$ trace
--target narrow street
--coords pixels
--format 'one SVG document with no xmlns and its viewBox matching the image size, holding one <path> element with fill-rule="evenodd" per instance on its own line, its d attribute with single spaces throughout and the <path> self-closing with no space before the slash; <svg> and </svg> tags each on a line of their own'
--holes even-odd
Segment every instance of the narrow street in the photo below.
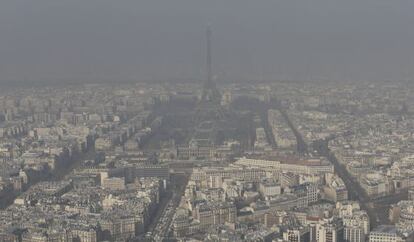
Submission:
<svg viewBox="0 0 414 242">
<path fill-rule="evenodd" d="M 290 119 L 286 111 L 282 108 L 279 109 L 279 110 L 282 115 L 294 134 L 296 138 L 297 142 L 297 151 L 302 154 L 304 154 L 308 153 L 308 149 L 307 145 L 302 136 L 293 123 Z"/>
<path fill-rule="evenodd" d="M 317 150 L 319 154 L 327 158 L 335 167 L 335 171 L 338 175 L 344 182 L 348 190 L 349 199 L 359 201 L 362 209 L 366 210 L 370 218 L 370 222 L 372 227 L 374 227 L 380 224 L 389 224 L 388 215 L 389 206 L 407 198 L 408 194 L 407 190 L 403 190 L 396 193 L 390 194 L 385 196 L 373 198 L 369 197 L 356 179 L 352 177 L 344 166 L 344 165 L 339 163 L 335 155 L 329 149 L 328 145 L 328 141 L 315 141 L 312 146 Z"/>
<path fill-rule="evenodd" d="M 339 163 L 337 159 L 333 153 L 329 152 L 328 154 L 321 154 L 324 156 L 334 165 L 336 174 L 343 180 L 348 191 L 348 195 L 350 200 L 355 200 L 359 201 L 362 209 L 366 210 L 370 219 L 370 223 L 371 227 L 375 227 L 380 224 L 388 224 L 387 216 L 379 216 L 374 205 L 371 201 L 371 198 L 366 194 L 364 190 L 356 180 L 351 176 L 343 165 Z M 388 211 L 382 211 L 386 213 Z"/>
<path fill-rule="evenodd" d="M 169 237 L 170 228 L 176 209 L 178 206 L 187 183 L 189 178 L 188 174 L 172 174 L 171 177 L 170 191 L 168 191 L 166 196 L 161 203 L 159 208 L 153 218 L 153 219 L 147 229 L 147 234 L 137 237 L 135 241 L 146 241 L 150 242 L 155 241 L 163 241 Z"/>
<path fill-rule="evenodd" d="M 339 163 L 337 159 L 333 153 L 329 150 L 328 146 L 328 142 L 317 141 L 309 147 L 317 149 L 319 155 L 326 157 L 334 166 L 335 171 L 339 177 L 343 180 L 348 191 L 348 196 L 350 200 L 355 200 L 359 201 L 362 209 L 366 210 L 370 219 L 371 227 L 375 227 L 379 224 L 388 224 L 387 213 L 388 211 L 381 210 L 383 214 L 380 215 L 376 210 L 375 204 L 372 202 L 370 197 L 366 194 L 364 190 L 356 180 L 351 176 L 343 165 Z M 297 138 L 298 146 L 299 153 L 301 150 L 307 152 L 307 147 L 300 132 L 296 128 L 289 118 L 288 114 L 285 110 L 281 110 L 282 115 L 283 115 Z"/>
</svg>

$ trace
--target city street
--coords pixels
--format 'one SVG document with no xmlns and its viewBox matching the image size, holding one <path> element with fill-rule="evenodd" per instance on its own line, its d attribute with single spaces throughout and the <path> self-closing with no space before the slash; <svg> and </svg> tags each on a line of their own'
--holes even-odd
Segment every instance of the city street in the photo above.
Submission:
<svg viewBox="0 0 414 242">
<path fill-rule="evenodd" d="M 154 217 L 154 219 L 148 228 L 148 232 L 145 234 L 145 238 L 137 238 L 136 242 L 137 241 L 142 241 L 139 239 L 143 239 L 146 241 L 162 241 L 169 236 L 170 228 L 177 206 L 178 207 L 182 194 L 183 193 L 189 177 L 187 174 L 171 174 L 171 185 L 170 187 L 172 190 L 168 192 L 168 194 L 160 206 L 160 208 L 157 213 Z"/>
</svg>

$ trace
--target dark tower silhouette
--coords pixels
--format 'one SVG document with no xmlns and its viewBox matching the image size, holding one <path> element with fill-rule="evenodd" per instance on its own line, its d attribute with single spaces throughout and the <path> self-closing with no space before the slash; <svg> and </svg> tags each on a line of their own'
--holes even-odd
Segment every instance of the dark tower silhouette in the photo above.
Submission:
<svg viewBox="0 0 414 242">
<path fill-rule="evenodd" d="M 195 145 L 199 147 L 210 147 L 223 142 L 228 136 L 228 134 L 234 132 L 234 124 L 230 121 L 232 117 L 232 113 L 230 109 L 225 109 L 221 104 L 221 96 L 213 77 L 212 38 L 212 31 L 209 25 L 206 30 L 206 78 L 203 82 L 201 95 L 196 108 L 194 116 L 194 121 L 196 125 L 192 140 L 190 141 L 190 145 Z"/>
<path fill-rule="evenodd" d="M 211 45 L 212 37 L 212 31 L 210 26 L 208 26 L 206 32 L 206 46 L 207 44 L 206 53 L 206 63 L 207 79 L 204 83 L 202 93 L 201 102 L 213 102 L 219 104 L 221 99 L 221 96 L 212 77 L 212 49 Z"/>
<path fill-rule="evenodd" d="M 206 65 L 207 63 L 207 82 L 210 83 L 212 82 L 212 64 L 211 47 L 211 37 L 212 33 L 210 25 L 209 27 L 208 25 L 206 33 L 207 43 L 207 60 Z"/>
</svg>

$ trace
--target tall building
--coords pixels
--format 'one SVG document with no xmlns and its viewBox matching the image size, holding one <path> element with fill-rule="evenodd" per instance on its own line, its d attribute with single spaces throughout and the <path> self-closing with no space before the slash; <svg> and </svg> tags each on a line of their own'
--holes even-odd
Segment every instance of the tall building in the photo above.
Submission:
<svg viewBox="0 0 414 242">
<path fill-rule="evenodd" d="M 353 202 L 349 202 L 339 203 L 339 201 L 336 205 L 336 209 L 338 210 L 340 218 L 342 219 L 344 227 L 344 240 L 347 242 L 365 242 L 367 238 L 370 231 L 370 223 L 368 214 L 364 210 L 360 210 L 359 203 Z"/>
<path fill-rule="evenodd" d="M 226 203 L 210 204 L 204 203 L 202 204 L 198 204 L 193 212 L 193 217 L 200 222 L 199 226 L 200 230 L 205 230 L 209 228 L 213 225 L 217 225 L 227 223 L 225 222 L 231 223 L 235 223 L 237 215 L 237 210 L 234 204 Z"/>
<path fill-rule="evenodd" d="M 414 235 L 412 232 L 409 234 L 398 231 L 397 227 L 393 225 L 380 225 L 370 232 L 369 238 L 369 242 L 410 242 L 414 241 Z"/>
<path fill-rule="evenodd" d="M 342 201 L 344 201 L 348 199 L 348 191 L 342 179 L 338 176 L 332 173 L 328 173 L 326 174 L 325 175 L 325 180 L 326 186 L 325 184 L 323 192 L 324 190 L 325 199 L 329 200 L 333 202 Z"/>
<path fill-rule="evenodd" d="M 345 216 L 341 219 L 343 219 L 344 227 L 344 240 L 347 242 L 365 242 L 370 230 L 369 218 L 365 211 L 359 211 L 352 214 L 354 215 L 349 216 Z"/>
<path fill-rule="evenodd" d="M 414 188 L 412 188 L 408 190 L 408 200 L 410 200 L 414 201 Z"/>
<path fill-rule="evenodd" d="M 283 233 L 283 240 L 289 242 L 305 242 L 309 241 L 309 230 L 305 228 L 301 227 L 303 228 L 297 228 L 289 229 Z"/>
<path fill-rule="evenodd" d="M 313 242 L 344 242 L 343 237 L 343 232 L 344 228 L 341 220 L 333 217 L 333 218 L 326 219 L 319 221 L 319 222 L 316 226 L 315 233 L 316 231 L 315 241 Z"/>
<path fill-rule="evenodd" d="M 125 178 L 111 177 L 109 178 L 107 178 L 103 179 L 102 187 L 106 189 L 113 190 L 123 190 L 126 188 L 125 183 Z"/>
<path fill-rule="evenodd" d="M 366 236 L 363 229 L 361 227 L 357 226 L 348 226 L 344 228 L 344 241 L 347 242 L 363 242 L 367 241 L 365 239 Z"/>
</svg>

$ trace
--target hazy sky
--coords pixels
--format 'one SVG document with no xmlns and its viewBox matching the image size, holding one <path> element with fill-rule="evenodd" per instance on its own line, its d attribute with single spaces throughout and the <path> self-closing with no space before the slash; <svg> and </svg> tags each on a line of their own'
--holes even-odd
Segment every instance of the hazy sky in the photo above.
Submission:
<svg viewBox="0 0 414 242">
<path fill-rule="evenodd" d="M 345 80 L 414 80 L 414 1 L 410 0 L 0 0 L 0 81 L 77 80 L 138 80 L 205 79 L 205 27 L 210 23 L 213 30 L 213 69 L 218 79 L 301 80 L 322 79 Z"/>
</svg>

